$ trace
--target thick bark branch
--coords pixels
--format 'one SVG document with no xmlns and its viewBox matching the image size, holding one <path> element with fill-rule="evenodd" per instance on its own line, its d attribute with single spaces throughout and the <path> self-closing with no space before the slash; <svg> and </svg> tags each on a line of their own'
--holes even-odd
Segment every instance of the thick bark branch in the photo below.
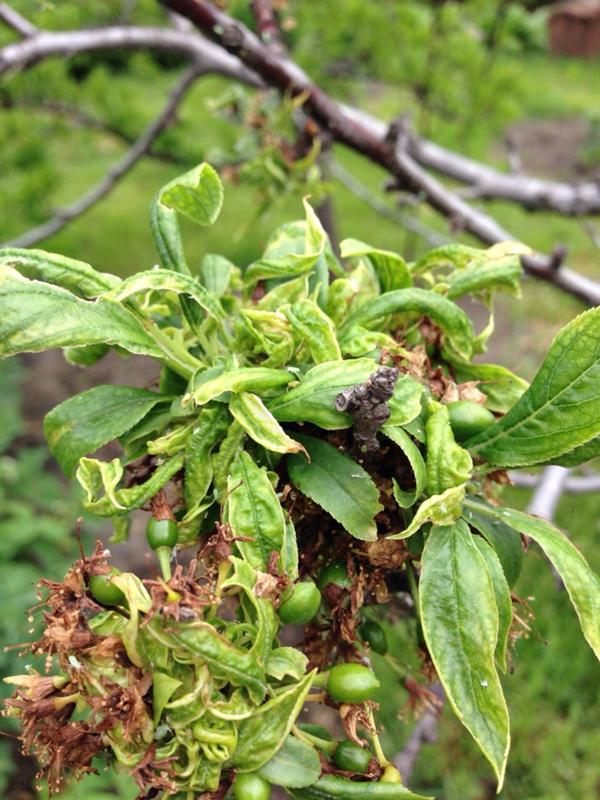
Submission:
<svg viewBox="0 0 600 800">
<path fill-rule="evenodd" d="M 163 110 L 147 127 L 131 148 L 115 166 L 100 181 L 78 200 L 57 212 L 54 217 L 10 241 L 3 243 L 1 247 L 29 247 L 55 234 L 102 199 L 107 196 L 142 157 L 147 154 L 157 136 L 169 126 L 173 120 L 177 108 L 190 88 L 201 73 L 197 65 L 193 64 L 184 73 L 173 89 Z"/>
</svg>

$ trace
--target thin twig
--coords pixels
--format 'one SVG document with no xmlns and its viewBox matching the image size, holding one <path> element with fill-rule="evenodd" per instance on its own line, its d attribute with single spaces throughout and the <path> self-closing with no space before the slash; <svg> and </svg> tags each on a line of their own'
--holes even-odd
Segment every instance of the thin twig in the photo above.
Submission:
<svg viewBox="0 0 600 800">
<path fill-rule="evenodd" d="M 75 202 L 60 210 L 48 221 L 3 244 L 6 247 L 28 247 L 56 233 L 85 212 L 112 191 L 119 182 L 146 153 L 157 136 L 169 126 L 173 120 L 177 108 L 190 88 L 201 73 L 199 67 L 195 64 L 187 68 L 173 89 L 163 110 L 147 127 L 131 148 L 115 166 L 93 187 Z"/>
<path fill-rule="evenodd" d="M 36 34 L 38 30 L 33 24 L 9 5 L 5 3 L 0 3 L 0 21 L 4 22 L 7 26 L 11 28 L 23 38 L 27 38 Z"/>
<path fill-rule="evenodd" d="M 380 196 L 360 181 L 339 162 L 331 159 L 329 166 L 330 174 L 349 190 L 356 197 L 367 205 L 377 214 L 393 222 L 426 241 L 430 247 L 437 247 L 450 242 L 448 238 L 441 235 L 415 217 L 399 211 L 391 207 L 380 198 Z"/>
</svg>

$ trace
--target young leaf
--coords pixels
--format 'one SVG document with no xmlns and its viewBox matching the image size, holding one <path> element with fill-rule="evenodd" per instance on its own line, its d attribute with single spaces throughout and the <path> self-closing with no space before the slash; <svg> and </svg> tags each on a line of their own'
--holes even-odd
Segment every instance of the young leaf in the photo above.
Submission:
<svg viewBox="0 0 600 800">
<path fill-rule="evenodd" d="M 600 308 L 593 308 L 577 317 L 558 333 L 540 369 L 529 388 L 514 407 L 502 419 L 467 443 L 471 452 L 498 466 L 526 466 L 551 461 L 600 434 L 600 395 L 597 390 L 600 377 Z"/>
<path fill-rule="evenodd" d="M 390 416 L 385 424 L 388 426 L 403 426 L 415 419 L 421 411 L 421 400 L 423 393 L 423 385 L 409 376 L 401 374 L 398 378 L 395 385 L 393 394 L 388 402 L 388 406 L 390 410 Z"/>
<path fill-rule="evenodd" d="M 225 314 L 218 298 L 214 296 L 197 281 L 189 276 L 165 269 L 139 272 L 124 280 L 116 287 L 104 295 L 105 298 L 118 301 L 122 301 L 139 292 L 154 291 L 188 295 L 212 317 L 222 323 L 225 319 Z"/>
<path fill-rule="evenodd" d="M 0 267 L 0 302 L 2 309 L 0 320 L 0 358 L 22 352 L 37 352 L 57 347 L 79 346 L 104 343 L 118 345 L 130 352 L 159 358 L 164 354 L 141 324 L 127 309 L 112 301 L 104 300 L 93 302 L 80 299 L 65 289 L 35 280 L 28 280 L 9 267 Z"/>
<path fill-rule="evenodd" d="M 579 619 L 583 634 L 596 655 L 600 660 L 600 579 L 591 569 L 582 555 L 563 533 L 549 522 L 516 510 L 485 505 L 468 500 L 464 503 L 467 508 L 501 521 L 530 537 L 538 543 L 562 579 Z"/>
<path fill-rule="evenodd" d="M 412 286 L 412 280 L 405 261 L 402 257 L 393 252 L 377 249 L 358 240 L 349 238 L 344 240 L 340 244 L 340 254 L 342 258 L 357 258 L 366 257 L 372 266 L 381 286 L 381 292 L 387 292 Z"/>
<path fill-rule="evenodd" d="M 279 422 L 292 422 L 297 421 L 310 422 L 327 430 L 332 430 L 350 427 L 353 419 L 350 415 L 336 411 L 334 406 L 336 397 L 343 389 L 366 381 L 377 368 L 377 364 L 372 359 L 364 359 L 333 361 L 320 364 L 307 371 L 297 386 L 266 404 L 267 408 Z"/>
<path fill-rule="evenodd" d="M 408 288 L 386 293 L 378 298 L 366 303 L 350 316 L 341 329 L 341 340 L 356 326 L 364 326 L 390 314 L 410 312 L 426 315 L 441 328 L 450 344 L 459 356 L 467 360 L 471 357 L 474 337 L 470 321 L 465 313 L 451 301 L 431 291 L 415 288 Z"/>
<path fill-rule="evenodd" d="M 212 294 L 217 297 L 222 297 L 226 292 L 229 286 L 232 276 L 240 271 L 226 258 L 218 254 L 205 254 L 200 265 L 200 280 L 204 287 Z"/>
<path fill-rule="evenodd" d="M 510 741 L 508 712 L 494 661 L 499 625 L 494 589 L 484 561 L 466 524 L 460 521 L 451 526 L 431 528 L 422 556 L 422 569 L 419 587 L 420 617 L 429 652 L 452 708 L 473 737 L 491 764 L 497 777 L 499 792 L 503 783 Z"/>
<path fill-rule="evenodd" d="M 507 664 L 506 659 L 510 628 L 512 623 L 512 604 L 510 590 L 503 570 L 497 554 L 482 537 L 476 536 L 472 539 L 486 563 L 488 572 L 492 581 L 498 614 L 498 638 L 495 655 L 498 664 L 505 674 L 507 670 Z"/>
<path fill-rule="evenodd" d="M 120 279 L 116 276 L 106 273 L 99 272 L 86 263 L 41 250 L 32 249 L 2 248 L 0 252 L 0 265 L 6 265 L 13 268 L 26 278 L 33 279 L 58 286 L 68 290 L 80 297 L 94 298 L 111 289 L 120 283 Z"/>
<path fill-rule="evenodd" d="M 474 528 L 481 533 L 494 550 L 499 559 L 509 586 L 514 586 L 521 572 L 523 557 L 523 547 L 520 534 L 505 521 L 501 518 L 497 518 L 487 512 L 488 504 L 480 498 L 471 497 L 469 504 L 464 506 L 463 513 L 464 519 Z"/>
<path fill-rule="evenodd" d="M 181 213 L 200 225 L 209 225 L 214 223 L 221 209 L 223 198 L 223 188 L 219 176 L 210 165 L 203 163 L 169 183 L 159 191 L 151 207 L 151 227 L 157 249 L 164 267 L 186 275 L 190 273 L 185 257 L 177 214 Z"/>
<path fill-rule="evenodd" d="M 405 539 L 417 532 L 424 524 L 430 522 L 440 526 L 450 525 L 456 521 L 460 515 L 465 494 L 464 484 L 448 489 L 440 495 L 433 495 L 422 502 L 410 523 L 404 530 L 386 537 L 390 539 Z"/>
<path fill-rule="evenodd" d="M 258 771 L 259 775 L 272 784 L 292 788 L 297 788 L 311 785 L 317 781 L 321 772 L 321 765 L 318 753 L 315 748 L 289 735 L 279 749 Z"/>
<path fill-rule="evenodd" d="M 383 508 L 379 503 L 379 492 L 367 472 L 349 456 L 336 450 L 333 446 L 322 440 L 303 435 L 297 437 L 307 450 L 311 460 L 307 462 L 305 457 L 300 455 L 290 456 L 287 461 L 289 475 L 292 482 L 299 490 L 323 508 L 351 534 L 360 540 L 375 541 L 377 534 L 377 528 L 374 517 Z"/>
<path fill-rule="evenodd" d="M 424 796 L 415 794 L 400 784 L 395 783 L 354 781 L 335 775 L 328 774 L 323 776 L 314 784 L 292 792 L 293 796 L 297 800 L 435 800 L 430 796 Z"/>
<path fill-rule="evenodd" d="M 341 352 L 336 336 L 335 327 L 331 319 L 312 300 L 306 299 L 298 302 L 283 310 L 292 326 L 293 331 L 307 346 L 313 360 L 318 363 L 341 359 Z"/>
<path fill-rule="evenodd" d="M 149 479 L 143 483 L 127 488 L 117 489 L 123 475 L 123 468 L 118 458 L 108 463 L 85 457 L 81 459 L 75 476 L 85 492 L 84 509 L 89 512 L 104 517 L 121 516 L 144 505 L 165 485 L 170 481 L 183 466 L 183 452 L 159 465 Z"/>
<path fill-rule="evenodd" d="M 285 453 L 292 453 L 304 451 L 303 445 L 288 436 L 272 414 L 268 411 L 261 399 L 257 395 L 247 392 L 242 392 L 232 396 L 229 406 L 230 412 L 250 437 L 266 449 L 274 452 Z"/>
<path fill-rule="evenodd" d="M 286 675 L 298 680 L 305 674 L 308 659 L 301 651 L 294 647 L 285 647 L 276 647 L 270 654 L 266 667 L 267 674 L 274 677 L 278 680 L 282 680 Z"/>
<path fill-rule="evenodd" d="M 228 496 L 226 508 L 226 518 L 236 536 L 251 537 L 251 541 L 237 541 L 236 547 L 245 559 L 255 568 L 265 570 L 274 551 L 280 553 L 283 546 L 286 530 L 286 526 L 282 508 L 265 469 L 257 466 L 248 453 L 241 451 L 234 462 L 228 480 Z"/>
<path fill-rule="evenodd" d="M 402 450 L 410 465 L 414 475 L 415 487 L 412 491 L 404 491 L 400 489 L 397 480 L 393 480 L 393 491 L 395 500 L 401 508 L 410 508 L 425 490 L 427 477 L 426 466 L 420 451 L 408 434 L 401 428 L 387 424 L 381 428 L 382 432 Z"/>
<path fill-rule="evenodd" d="M 485 256 L 479 261 L 472 262 L 466 270 L 454 272 L 448 279 L 449 286 L 447 297 L 452 300 L 458 299 L 466 294 L 474 294 L 484 292 L 503 291 L 516 297 L 520 297 L 520 280 L 522 273 L 520 257 L 516 255 L 508 255 L 500 259 L 488 260 Z"/>
<path fill-rule="evenodd" d="M 80 458 L 95 451 L 99 448 L 128 431 L 146 415 L 156 404 L 168 402 L 169 398 L 156 393 L 132 387 L 104 385 L 96 387 L 67 399 L 47 414 L 44 420 L 44 432 L 51 452 L 67 476 L 72 477 Z"/>
<path fill-rule="evenodd" d="M 450 425 L 447 406 L 435 403 L 426 424 L 427 455 L 426 459 L 427 471 L 427 492 L 431 495 L 439 495 L 449 488 L 463 484 L 471 477 L 472 465 L 472 459 L 467 451 L 456 443 Z"/>
<path fill-rule="evenodd" d="M 229 425 L 230 418 L 226 408 L 219 404 L 204 408 L 201 412 L 192 433 L 187 439 L 185 446 L 185 466 L 184 493 L 187 511 L 185 519 L 189 521 L 198 514 L 209 490 L 213 477 L 213 465 L 211 454 L 215 446 L 225 434 Z"/>
<path fill-rule="evenodd" d="M 511 407 L 515 405 L 529 386 L 527 382 L 503 366 L 492 364 L 453 362 L 453 369 L 455 377 L 458 382 L 471 381 L 478 381 L 478 389 L 487 396 L 486 407 L 495 412 L 506 413 Z"/>
<path fill-rule="evenodd" d="M 238 772 L 252 772 L 263 766 L 279 749 L 287 737 L 303 705 L 316 674 L 316 669 L 298 682 L 260 706 L 254 715 L 241 723 L 238 729 L 238 740 L 237 747 L 228 765 L 236 768 Z"/>
<path fill-rule="evenodd" d="M 247 391 L 259 393 L 283 386 L 293 380 L 292 374 L 288 371 L 261 367 L 248 367 L 229 370 L 213 376 L 204 374 L 209 370 L 203 371 L 194 376 L 190 391 L 184 398 L 183 402 L 187 403 L 191 399 L 198 405 L 204 405 L 225 392 L 232 392 L 237 393 Z"/>
</svg>

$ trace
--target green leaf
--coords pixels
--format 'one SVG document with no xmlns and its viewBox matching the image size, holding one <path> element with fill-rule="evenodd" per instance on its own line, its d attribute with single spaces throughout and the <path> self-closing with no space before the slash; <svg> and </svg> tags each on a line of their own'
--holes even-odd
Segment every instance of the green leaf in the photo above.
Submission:
<svg viewBox="0 0 600 800">
<path fill-rule="evenodd" d="M 156 728 L 160 720 L 163 710 L 173 694 L 183 683 L 168 674 L 157 671 L 152 671 L 153 697 L 152 703 L 153 713 L 153 721 Z"/>
<path fill-rule="evenodd" d="M 314 269 L 323 255 L 327 241 L 326 235 L 319 221 L 310 205 L 303 200 L 306 216 L 304 246 L 304 252 L 300 253 L 296 251 L 297 235 L 289 235 L 294 229 L 294 223 L 282 226 L 276 233 L 276 237 L 270 241 L 263 257 L 249 265 L 244 273 L 244 280 L 248 286 L 252 286 L 260 280 L 275 278 L 287 278 L 306 274 Z"/>
<path fill-rule="evenodd" d="M 577 317 L 558 333 L 540 369 L 529 388 L 513 408 L 502 419 L 468 442 L 469 449 L 492 464 L 503 466 L 526 466 L 551 461 L 600 434 L 600 394 L 597 389 L 600 376 L 600 308 L 593 308 Z"/>
<path fill-rule="evenodd" d="M 401 374 L 396 382 L 393 394 L 388 402 L 388 406 L 390 410 L 390 416 L 385 424 L 388 426 L 402 426 L 414 420 L 421 413 L 421 400 L 423 393 L 423 385 L 409 376 Z"/>
<path fill-rule="evenodd" d="M 426 466 L 420 451 L 408 434 L 401 428 L 387 424 L 380 429 L 386 436 L 400 448 L 406 457 L 413 472 L 415 483 L 415 489 L 408 492 L 400 489 L 397 481 L 393 478 L 393 491 L 396 502 L 402 508 L 410 508 L 422 494 L 425 489 L 427 478 Z"/>
<path fill-rule="evenodd" d="M 238 730 L 238 745 L 228 764 L 241 772 L 250 772 L 259 769 L 278 751 L 287 737 L 301 709 L 316 674 L 316 669 L 298 682 L 260 706 L 254 715 L 240 724 Z"/>
<path fill-rule="evenodd" d="M 467 294 L 475 294 L 485 292 L 502 291 L 516 297 L 520 297 L 520 280 L 522 273 L 521 261 L 519 255 L 507 255 L 501 258 L 490 260 L 485 257 L 478 262 L 471 263 L 466 270 L 453 272 L 448 279 L 449 286 L 447 296 L 451 300 L 457 299 Z"/>
<path fill-rule="evenodd" d="M 285 646 L 276 648 L 272 651 L 267 662 L 266 670 L 268 675 L 280 680 L 287 676 L 293 677 L 297 682 L 305 673 L 308 662 L 307 658 L 298 648 Z"/>
<path fill-rule="evenodd" d="M 410 267 L 413 275 L 418 275 L 436 267 L 452 266 L 461 269 L 466 268 L 469 263 L 475 259 L 481 259 L 486 250 L 475 248 L 466 245 L 451 243 L 452 244 L 443 245 L 428 252 Z"/>
<path fill-rule="evenodd" d="M 499 625 L 494 588 L 483 559 L 465 522 L 460 521 L 451 526 L 432 528 L 424 546 L 419 592 L 420 617 L 428 650 L 452 708 L 473 737 L 492 766 L 497 777 L 499 792 L 503 783 L 510 741 L 508 712 L 494 661 Z"/>
<path fill-rule="evenodd" d="M 44 432 L 51 452 L 67 476 L 72 477 L 78 462 L 81 457 L 92 452 L 128 431 L 146 415 L 157 404 L 166 402 L 169 398 L 146 390 L 124 386 L 103 385 L 96 387 L 67 399 L 47 414 L 44 420 Z"/>
<path fill-rule="evenodd" d="M 141 508 L 148 501 L 182 469 L 184 459 L 183 452 L 160 464 L 147 481 L 129 488 L 117 488 L 123 477 L 123 467 L 118 458 L 108 463 L 82 457 L 75 476 L 85 492 L 84 510 L 102 517 L 122 516 L 134 509 Z"/>
<path fill-rule="evenodd" d="M 412 312 L 427 316 L 438 325 L 457 354 L 467 360 L 471 357 L 474 337 L 470 321 L 465 313 L 451 301 L 431 291 L 415 288 L 408 288 L 386 293 L 374 300 L 367 302 L 351 315 L 341 329 L 341 344 L 344 338 L 356 326 L 364 327 L 390 314 Z"/>
<path fill-rule="evenodd" d="M 87 263 L 68 258 L 64 256 L 34 249 L 5 248 L 0 250 L 0 265 L 6 265 L 13 268 L 26 278 L 38 280 L 64 288 L 81 297 L 94 298 L 118 285 L 121 281 L 117 276 L 97 271 Z"/>
<path fill-rule="evenodd" d="M 320 364 L 307 371 L 297 386 L 267 403 L 267 408 L 279 422 L 310 422 L 327 430 L 332 430 L 350 427 L 353 421 L 351 415 L 335 411 L 335 398 L 344 389 L 366 381 L 378 367 L 372 359 L 365 359 L 332 361 Z"/>
<path fill-rule="evenodd" d="M 180 648 L 188 659 L 190 651 L 208 666 L 213 677 L 226 680 L 235 686 L 245 686 L 254 702 L 261 702 L 268 690 L 264 678 L 264 670 L 259 663 L 254 652 L 241 649 L 235 646 L 211 625 L 200 620 L 185 623 L 171 620 L 168 629 L 156 630 L 156 624 L 150 622 L 146 627 L 152 635 L 156 635 L 159 641 L 170 644 L 176 654 Z"/>
<path fill-rule="evenodd" d="M 165 269 L 157 270 L 156 269 L 137 273 L 126 279 L 103 297 L 117 301 L 122 301 L 139 292 L 154 291 L 188 295 L 212 317 L 219 322 L 225 321 L 225 314 L 217 297 L 214 296 L 197 281 L 189 276 Z"/>
<path fill-rule="evenodd" d="M 65 289 L 45 283 L 26 279 L 10 267 L 0 267 L 0 303 L 2 307 L 2 315 L 0 319 L 0 358 L 22 352 L 37 352 L 57 347 L 79 346 L 104 343 L 118 345 L 130 352 L 159 358 L 164 354 L 138 321 L 127 309 L 112 301 L 102 300 L 92 302 L 80 299 Z"/>
<path fill-rule="evenodd" d="M 517 510 L 480 505 L 469 500 L 464 503 L 467 508 L 501 521 L 528 536 L 538 543 L 562 579 L 579 619 L 583 634 L 596 655 L 600 660 L 600 580 L 577 549 L 562 532 L 550 523 Z"/>
<path fill-rule="evenodd" d="M 307 786 L 316 782 L 321 774 L 321 765 L 318 753 L 315 748 L 288 734 L 279 750 L 257 772 L 269 783 L 285 787 L 296 788 Z"/>
<path fill-rule="evenodd" d="M 230 412 L 251 438 L 269 451 L 284 453 L 300 452 L 304 450 L 302 445 L 287 435 L 283 429 L 258 396 L 248 392 L 240 392 L 238 395 L 233 395 L 229 405 Z"/>
<path fill-rule="evenodd" d="M 199 373 L 193 378 L 190 392 L 183 398 L 184 405 L 192 399 L 196 405 L 203 405 L 226 392 L 232 392 L 236 393 L 248 391 L 260 393 L 283 386 L 293 380 L 292 374 L 285 370 L 273 369 L 262 367 L 248 367 L 229 370 L 221 373 L 214 377 L 205 375 L 208 370 Z"/>
<path fill-rule="evenodd" d="M 324 775 L 315 784 L 291 792 L 296 800 L 433 800 L 433 798 L 415 794 L 400 784 L 377 782 L 352 781 L 335 775 Z"/>
<path fill-rule="evenodd" d="M 596 437 L 557 458 L 552 459 L 551 463 L 566 467 L 576 467 L 600 456 L 600 435 Z"/>
<path fill-rule="evenodd" d="M 184 493 L 187 511 L 185 521 L 193 519 L 200 513 L 201 505 L 205 499 L 213 479 L 213 463 L 211 457 L 212 451 L 228 429 L 230 418 L 226 408 L 219 404 L 202 409 L 195 426 L 185 445 L 185 466 Z"/>
<path fill-rule="evenodd" d="M 370 263 L 379 281 L 382 292 L 387 292 L 412 286 L 412 280 L 405 261 L 401 256 L 389 251 L 377 249 L 356 239 L 349 238 L 344 240 L 340 244 L 340 254 L 342 258 L 357 258 L 366 257 Z"/>
<path fill-rule="evenodd" d="M 282 310 L 291 323 L 293 331 L 308 348 L 312 359 L 317 363 L 321 363 L 341 359 L 341 352 L 336 336 L 335 327 L 331 319 L 311 300 L 305 298 Z"/>
<path fill-rule="evenodd" d="M 325 441 L 312 437 L 298 435 L 298 439 L 305 447 L 311 459 L 308 463 L 303 456 L 295 455 L 289 457 L 287 461 L 289 475 L 294 486 L 324 509 L 350 533 L 356 538 L 373 542 L 377 536 L 377 528 L 374 517 L 382 508 L 379 502 L 379 491 L 366 471 L 346 454 L 340 452 Z"/>
<path fill-rule="evenodd" d="M 216 254 L 205 254 L 202 260 L 200 268 L 200 279 L 204 287 L 212 294 L 216 297 L 222 297 L 228 289 L 232 276 L 239 270 L 228 259 L 223 256 Z"/>
<path fill-rule="evenodd" d="M 482 534 L 495 551 L 500 561 L 509 586 L 514 586 L 521 572 L 523 560 L 523 547 L 520 534 L 500 518 L 488 514 L 489 505 L 479 498 L 469 497 L 469 504 L 463 508 L 463 517 L 469 524 Z"/>
<path fill-rule="evenodd" d="M 457 382 L 478 381 L 478 389 L 487 396 L 486 406 L 489 410 L 505 414 L 514 405 L 515 405 L 529 386 L 527 382 L 503 366 L 491 364 L 453 362 L 453 371 Z"/>
<path fill-rule="evenodd" d="M 163 265 L 168 269 L 185 274 L 189 274 L 189 268 L 185 258 L 177 214 L 180 213 L 200 225 L 212 225 L 220 213 L 223 200 L 223 187 L 218 175 L 210 165 L 203 163 L 164 186 L 158 193 L 151 207 L 151 228 Z"/>
<path fill-rule="evenodd" d="M 439 526 L 450 525 L 456 521 L 460 515 L 465 494 L 464 484 L 448 489 L 439 495 L 433 495 L 422 502 L 410 523 L 404 530 L 386 537 L 390 539 L 405 539 L 417 532 L 425 523 L 431 522 Z"/>
<path fill-rule="evenodd" d="M 498 614 L 499 629 L 495 655 L 498 664 L 505 674 L 507 670 L 507 650 L 512 619 L 512 604 L 510 590 L 502 566 L 496 553 L 482 537 L 475 536 L 473 540 L 486 563 L 488 572 L 492 581 Z"/>
<path fill-rule="evenodd" d="M 265 570 L 274 551 L 281 553 L 286 533 L 286 524 L 281 505 L 265 469 L 258 467 L 247 452 L 241 450 L 234 462 L 228 480 L 228 495 L 225 513 L 228 522 L 236 536 L 252 537 L 252 541 L 238 541 L 235 545 L 242 555 L 253 567 Z"/>
<path fill-rule="evenodd" d="M 427 474 L 427 491 L 429 495 L 438 495 L 443 493 L 446 489 L 463 484 L 470 479 L 473 465 L 471 457 L 466 450 L 456 443 L 450 426 L 448 410 L 447 406 L 432 402 L 432 412 L 427 420 L 426 427 L 427 454 L 426 458 Z"/>
</svg>

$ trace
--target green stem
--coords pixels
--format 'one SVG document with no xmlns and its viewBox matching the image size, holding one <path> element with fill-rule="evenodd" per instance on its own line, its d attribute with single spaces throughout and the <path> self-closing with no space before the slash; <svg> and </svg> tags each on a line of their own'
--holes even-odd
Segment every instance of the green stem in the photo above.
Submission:
<svg viewBox="0 0 600 800">
<path fill-rule="evenodd" d="M 170 563 L 171 559 L 171 548 L 167 546 L 160 546 L 155 551 L 158 560 L 164 582 L 168 582 L 172 576 Z"/>
<path fill-rule="evenodd" d="M 371 735 L 371 740 L 376 757 L 380 766 L 384 768 L 390 764 L 390 763 L 384 753 L 376 730 L 376 726 L 373 712 L 371 708 L 369 711 L 369 720 L 374 731 Z"/>
<path fill-rule="evenodd" d="M 419 591 L 414 570 L 412 563 L 407 563 L 406 568 L 408 581 L 411 594 L 415 607 L 416 618 L 420 621 Z"/>
<path fill-rule="evenodd" d="M 295 736 L 299 739 L 310 745 L 314 745 L 319 749 L 331 755 L 335 750 L 338 743 L 335 741 L 329 741 L 308 733 L 304 731 L 294 724 L 292 730 Z"/>
</svg>

